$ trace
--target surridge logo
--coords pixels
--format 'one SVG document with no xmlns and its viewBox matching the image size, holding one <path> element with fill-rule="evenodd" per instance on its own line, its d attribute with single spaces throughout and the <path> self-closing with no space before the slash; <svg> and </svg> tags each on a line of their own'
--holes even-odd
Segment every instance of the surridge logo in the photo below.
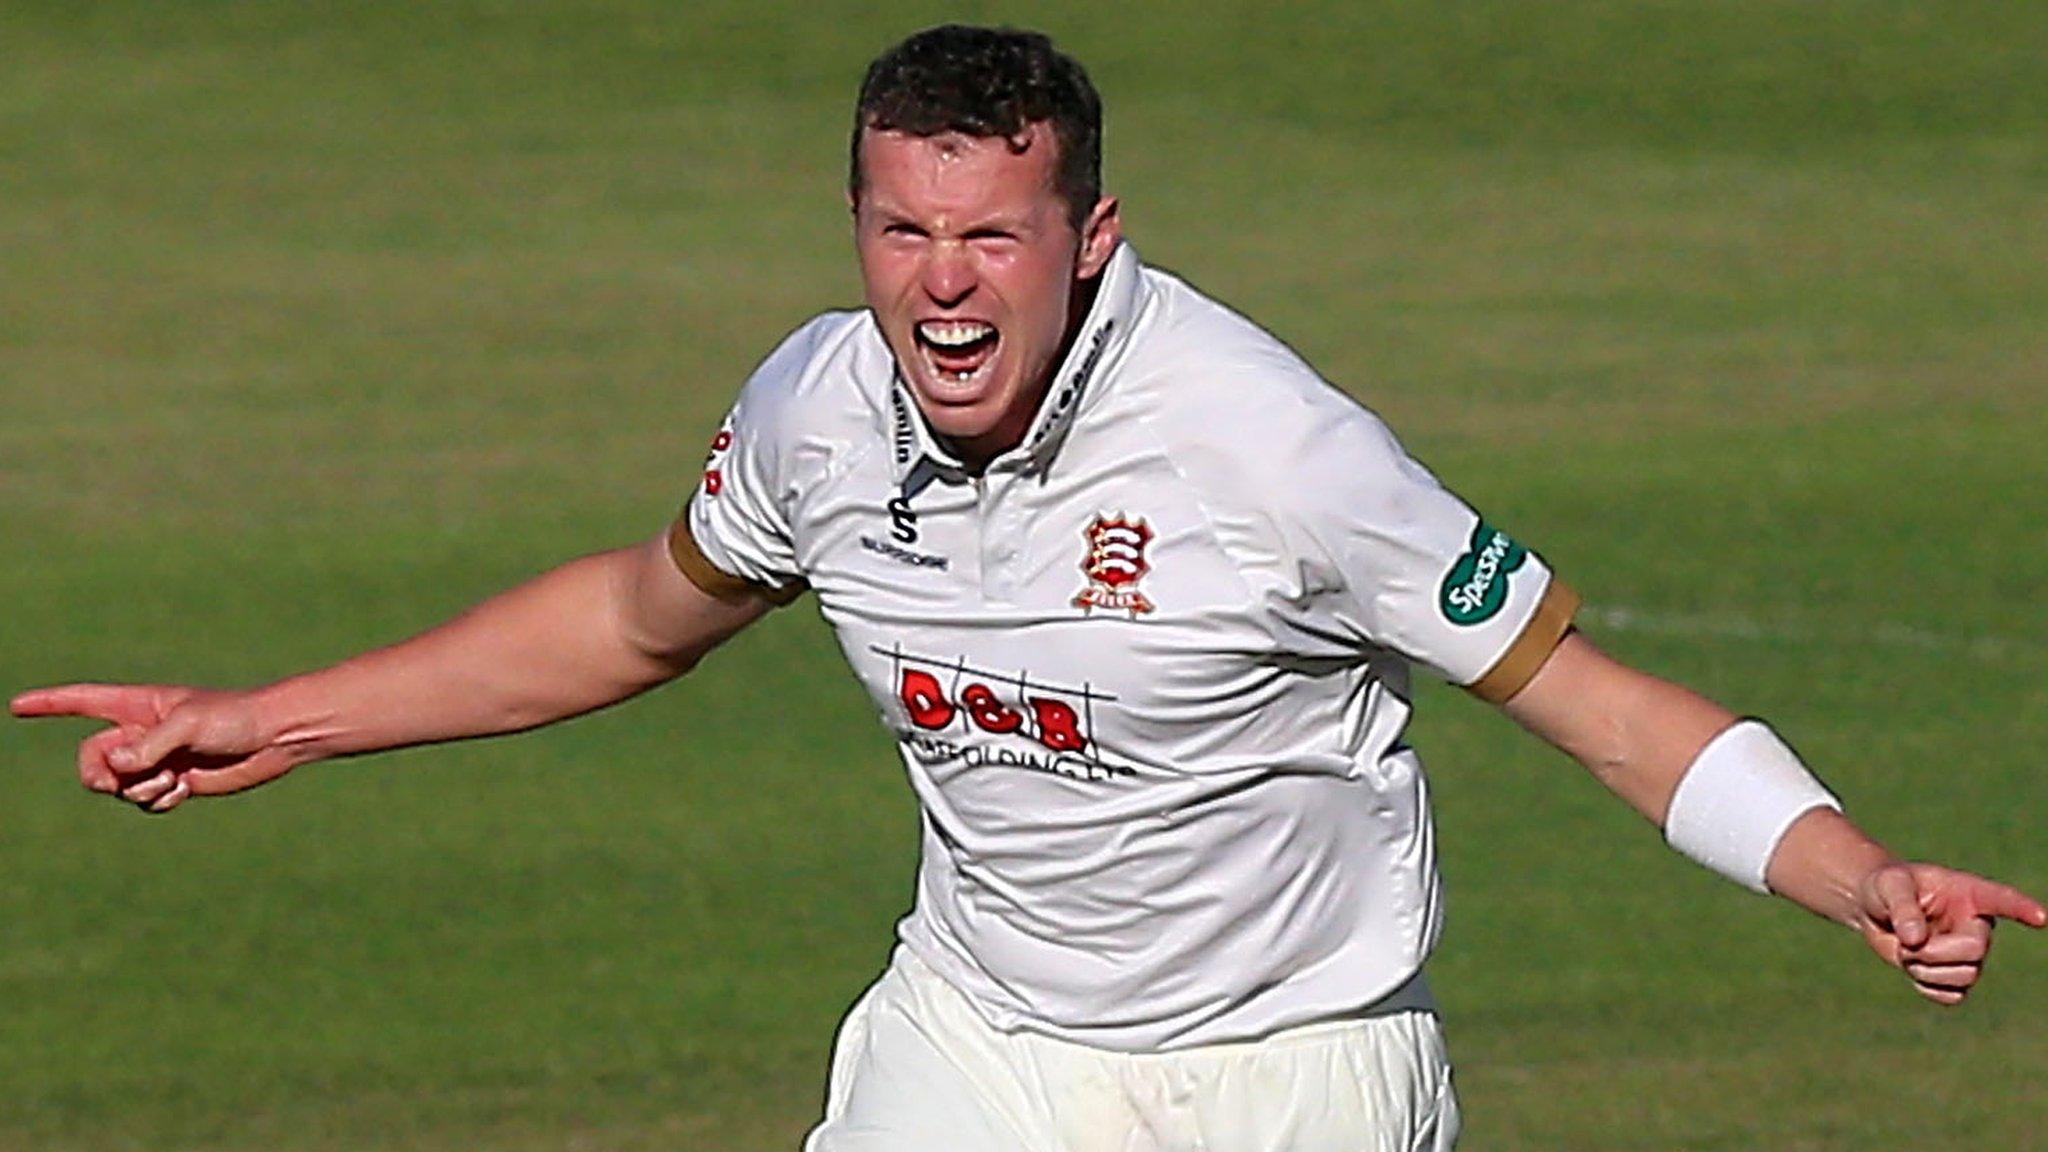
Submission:
<svg viewBox="0 0 2048 1152">
<path fill-rule="evenodd" d="M 1526 549 L 1482 520 L 1474 529 L 1466 551 L 1460 555 L 1442 581 L 1439 591 L 1440 610 L 1451 623 L 1462 626 L 1480 625 L 1496 616 L 1505 604 L 1510 590 L 1510 575 L 1524 565 L 1529 554 Z"/>
<path fill-rule="evenodd" d="M 901 544 L 914 544 L 918 542 L 917 513 L 910 506 L 907 496 L 898 495 L 887 502 L 886 508 L 892 520 L 891 537 Z"/>
<path fill-rule="evenodd" d="M 883 540 L 863 533 L 858 537 L 860 545 L 867 551 L 913 567 L 942 570 L 949 569 L 949 559 L 943 556 L 913 550 L 905 546 L 919 542 L 918 515 L 910 505 L 908 496 L 900 494 L 887 501 L 885 508 L 891 520 L 890 540 Z"/>
<path fill-rule="evenodd" d="M 1083 532 L 1089 547 L 1080 565 L 1090 584 L 1072 599 L 1072 605 L 1090 613 L 1096 608 L 1128 611 L 1134 620 L 1139 614 L 1155 611 L 1155 606 L 1136 585 L 1151 568 L 1144 551 L 1155 535 L 1143 519 L 1132 520 L 1121 512 L 1114 517 L 1098 514 Z"/>
</svg>

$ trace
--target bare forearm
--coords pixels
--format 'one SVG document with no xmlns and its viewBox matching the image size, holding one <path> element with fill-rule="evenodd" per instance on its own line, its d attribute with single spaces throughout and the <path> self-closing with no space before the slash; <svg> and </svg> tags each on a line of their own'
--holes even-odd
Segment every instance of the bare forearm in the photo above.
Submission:
<svg viewBox="0 0 2048 1152">
<path fill-rule="evenodd" d="M 1546 666 L 1507 707 L 1516 719 L 1575 758 L 1619 796 L 1661 829 L 1666 825 L 1675 791 L 1708 743 L 1738 721 L 1734 713 L 1691 690 L 1620 664 L 1575 636 L 1552 657 L 1557 667 Z M 1773 891 L 1822 916 L 1856 926 L 1862 907 L 1857 888 L 1875 869 L 1894 861 L 1890 853 L 1833 809 L 1816 809 L 1795 820 L 1771 856 L 1765 879 Z"/>
<path fill-rule="evenodd" d="M 407 745 L 517 731 L 602 707 L 687 671 L 696 654 L 660 652 L 634 631 L 617 606 L 631 602 L 631 590 L 620 585 L 636 577 L 635 548 L 581 558 L 476 606 L 458 618 L 411 639 L 259 690 L 252 699 L 263 735 L 296 763 Z"/>
<path fill-rule="evenodd" d="M 1898 858 L 1837 811 L 1822 808 L 1809 812 L 1792 825 L 1771 858 L 1766 879 L 1774 892 L 1823 917 L 1858 929 L 1865 925 L 1865 903 L 1860 894 L 1863 883 L 1875 870 L 1898 862 Z"/>
<path fill-rule="evenodd" d="M 1905 972 L 1921 995 L 1942 1004 L 1958 1004 L 1978 980 L 1997 917 L 2008 917 L 2034 927 L 2048 926 L 2048 907 L 2016 889 L 1938 864 L 1902 862 L 1840 813 L 1790 748 L 1761 724 L 1745 723 L 1695 692 L 1621 665 L 1575 634 L 1568 636 L 1505 708 L 1522 726 L 1578 759 L 1608 787 L 1663 830 L 1674 847 L 1733 880 L 1774 892 L 1825 918 L 1856 929 L 1879 958 Z"/>
<path fill-rule="evenodd" d="M 1569 636 L 1522 692 L 1507 703 L 1506 710 L 1518 723 L 1570 755 L 1645 818 L 1661 827 L 1680 779 L 1703 747 L 1738 719 L 1730 710 L 1684 687 L 1621 665 L 1575 634 Z"/>
<path fill-rule="evenodd" d="M 9 703 L 20 717 L 90 716 L 109 725 L 80 742 L 80 782 L 155 812 L 168 812 L 190 797 L 229 794 L 263 785 L 312 760 L 408 745 L 515 731 L 602 707 L 679 675 L 718 644 L 770 610 L 771 600 L 747 590 L 723 597 L 698 589 L 674 563 L 665 539 L 577 560 L 486 602 L 457 619 L 410 640 L 253 691 L 223 692 L 178 685 L 72 683 L 25 691 Z"/>
</svg>

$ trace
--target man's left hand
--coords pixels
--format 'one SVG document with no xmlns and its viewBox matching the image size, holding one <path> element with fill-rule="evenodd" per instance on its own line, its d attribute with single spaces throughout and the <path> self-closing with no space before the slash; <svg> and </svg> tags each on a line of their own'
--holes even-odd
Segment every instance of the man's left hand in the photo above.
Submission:
<svg viewBox="0 0 2048 1152">
<path fill-rule="evenodd" d="M 1978 979 L 1991 944 L 1994 923 L 2004 917 L 2037 929 L 2048 926 L 2048 908 L 2017 889 L 1968 873 L 1926 863 L 1892 863 L 1872 871 L 1860 886 L 1861 917 L 1858 925 L 1872 949 L 1888 963 L 1903 970 L 1923 997 L 1948 1005 L 1959 1004 Z"/>
</svg>

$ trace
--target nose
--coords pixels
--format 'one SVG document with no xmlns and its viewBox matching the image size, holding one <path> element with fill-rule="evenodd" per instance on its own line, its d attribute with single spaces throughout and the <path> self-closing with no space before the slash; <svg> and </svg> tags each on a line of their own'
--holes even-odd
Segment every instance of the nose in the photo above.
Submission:
<svg viewBox="0 0 2048 1152">
<path fill-rule="evenodd" d="M 972 293 L 978 282 L 973 256 L 967 245 L 958 242 L 940 241 L 932 245 L 923 269 L 922 286 L 929 299 L 940 307 L 950 307 L 960 304 Z"/>
</svg>

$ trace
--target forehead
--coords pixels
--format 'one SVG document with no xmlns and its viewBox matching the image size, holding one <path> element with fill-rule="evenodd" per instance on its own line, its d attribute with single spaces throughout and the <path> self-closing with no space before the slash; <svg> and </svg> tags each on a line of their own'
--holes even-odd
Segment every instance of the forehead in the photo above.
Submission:
<svg viewBox="0 0 2048 1152">
<path fill-rule="evenodd" d="M 862 194 L 882 207 L 900 211 L 1027 210 L 1044 204 L 1061 205 L 1055 185 L 1057 141 L 1048 124 L 1034 123 L 1018 138 L 982 137 L 953 132 L 924 136 L 884 129 L 864 129 L 860 143 Z"/>
</svg>

